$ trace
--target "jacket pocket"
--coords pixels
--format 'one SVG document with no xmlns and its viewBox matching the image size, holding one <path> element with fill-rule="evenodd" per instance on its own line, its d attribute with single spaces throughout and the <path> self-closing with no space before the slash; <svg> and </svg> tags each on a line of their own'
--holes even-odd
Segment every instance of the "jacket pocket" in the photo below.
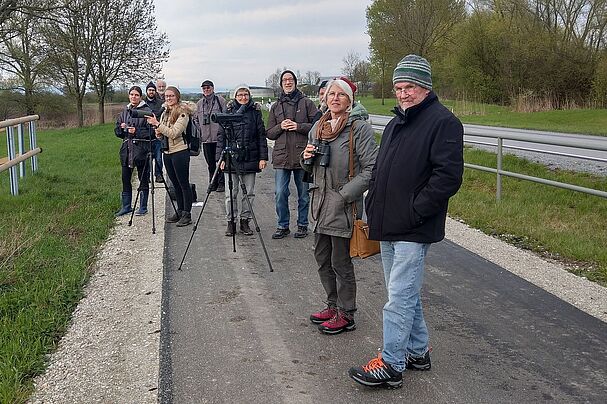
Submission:
<svg viewBox="0 0 607 404">
<path fill-rule="evenodd" d="M 328 189 L 325 195 L 325 200 L 321 207 L 322 210 L 321 215 L 322 216 L 321 225 L 330 228 L 341 230 L 347 230 L 351 228 L 351 221 L 350 216 L 352 215 L 351 208 L 348 212 L 349 205 L 338 192 L 332 189 Z"/>
<path fill-rule="evenodd" d="M 394 200 L 395 204 L 390 209 L 386 209 L 386 214 L 389 221 L 385 224 L 392 223 L 386 226 L 386 227 L 390 229 L 390 233 L 395 233 L 397 234 L 415 227 L 415 220 L 413 206 L 414 194 L 409 192 L 406 196 L 405 203 L 399 207 L 397 201 Z M 393 223 L 389 218 L 390 212 L 394 212 L 395 215 Z"/>
</svg>

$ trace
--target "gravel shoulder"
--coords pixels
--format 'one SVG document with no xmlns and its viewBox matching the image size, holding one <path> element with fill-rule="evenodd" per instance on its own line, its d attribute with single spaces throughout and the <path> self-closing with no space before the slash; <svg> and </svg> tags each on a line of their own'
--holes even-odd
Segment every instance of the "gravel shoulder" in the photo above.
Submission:
<svg viewBox="0 0 607 404">
<path fill-rule="evenodd" d="M 95 403 L 118 402 L 157 403 L 163 262 L 165 190 L 156 190 L 156 234 L 151 234 L 151 213 L 142 218 L 135 217 L 132 227 L 127 226 L 128 217 L 119 219 L 115 230 L 100 253 L 84 297 L 73 314 L 72 322 L 57 351 L 50 355 L 48 371 L 35 380 L 36 389 L 30 403 Z M 447 238 L 461 246 L 540 287 L 607 323 L 607 289 L 570 273 L 560 263 L 548 261 L 530 252 L 524 251 L 449 218 L 447 224 Z"/>
<path fill-rule="evenodd" d="M 56 352 L 51 355 L 46 373 L 35 379 L 36 390 L 29 402 L 38 403 L 157 403 L 159 361 L 161 288 L 162 282 L 164 233 L 165 189 L 156 190 L 155 200 L 156 218 L 156 234 L 152 234 L 152 217 L 151 212 L 144 216 L 133 218 L 133 225 L 128 227 L 129 215 L 118 218 L 116 227 L 98 255 L 90 280 L 84 291 L 84 295 L 73 314 L 71 323 Z"/>
</svg>

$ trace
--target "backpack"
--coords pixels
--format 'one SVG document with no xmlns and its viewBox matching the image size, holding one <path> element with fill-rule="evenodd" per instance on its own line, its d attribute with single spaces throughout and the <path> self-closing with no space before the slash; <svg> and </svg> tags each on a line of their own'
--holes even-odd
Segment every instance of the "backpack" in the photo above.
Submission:
<svg viewBox="0 0 607 404">
<path fill-rule="evenodd" d="M 201 132 L 199 124 L 198 119 L 191 115 L 187 127 L 183 134 L 183 138 L 188 147 L 191 156 L 199 156 L 201 149 Z"/>
</svg>

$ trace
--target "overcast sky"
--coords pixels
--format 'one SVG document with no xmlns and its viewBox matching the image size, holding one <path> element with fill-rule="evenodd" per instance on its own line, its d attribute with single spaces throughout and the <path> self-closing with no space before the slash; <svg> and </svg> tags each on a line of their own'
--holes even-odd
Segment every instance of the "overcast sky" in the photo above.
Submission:
<svg viewBox="0 0 607 404">
<path fill-rule="evenodd" d="M 170 42 L 170 57 L 162 72 L 169 85 L 176 85 L 180 88 L 199 88 L 203 79 L 211 79 L 217 89 L 231 88 L 240 83 L 264 86 L 266 78 L 278 68 L 286 67 L 303 75 L 307 71 L 318 71 L 323 76 L 340 74 L 343 67 L 343 58 L 351 51 L 357 52 L 363 59 L 368 57 L 369 38 L 366 32 L 366 7 L 371 4 L 371 0 L 251 0 L 247 1 L 199 0 L 155 0 L 157 24 L 159 29 L 167 34 Z"/>
</svg>

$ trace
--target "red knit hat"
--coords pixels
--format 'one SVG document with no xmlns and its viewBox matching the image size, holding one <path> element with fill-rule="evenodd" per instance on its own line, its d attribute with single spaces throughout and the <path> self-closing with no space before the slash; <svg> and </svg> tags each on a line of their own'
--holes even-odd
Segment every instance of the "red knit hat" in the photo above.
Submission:
<svg viewBox="0 0 607 404">
<path fill-rule="evenodd" d="M 350 87 L 352 89 L 352 93 L 355 93 L 357 90 L 357 86 L 349 79 L 345 76 L 342 76 L 337 79 L 345 81 Z"/>
</svg>

